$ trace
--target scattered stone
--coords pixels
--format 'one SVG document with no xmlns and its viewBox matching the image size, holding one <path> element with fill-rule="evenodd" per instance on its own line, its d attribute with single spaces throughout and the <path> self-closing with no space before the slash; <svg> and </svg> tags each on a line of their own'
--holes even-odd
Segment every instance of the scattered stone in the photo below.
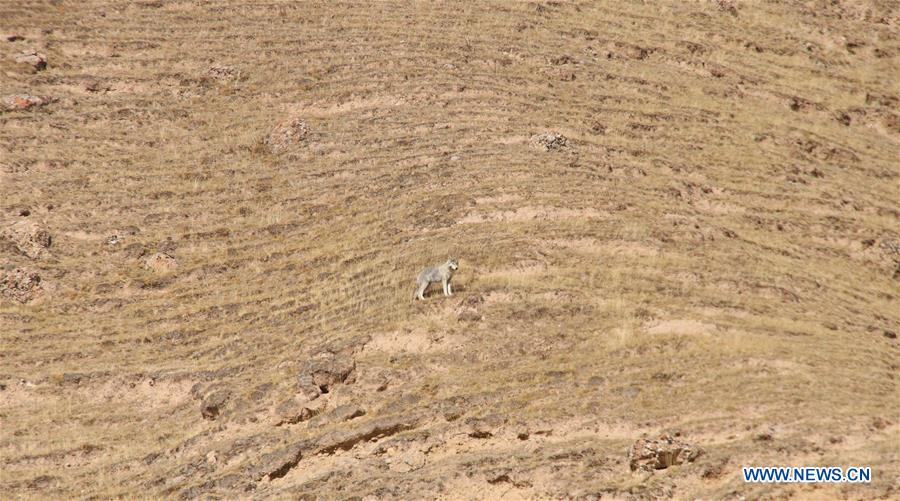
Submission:
<svg viewBox="0 0 900 501">
<path fill-rule="evenodd" d="M 631 471 L 649 471 L 664 469 L 674 465 L 678 465 L 688 462 L 692 462 L 702 454 L 702 450 L 695 446 L 682 442 L 667 434 L 663 434 L 656 440 L 638 439 L 628 451 L 628 458 Z"/>
<path fill-rule="evenodd" d="M 271 152 L 278 153 L 286 150 L 295 145 L 300 143 L 308 136 L 310 129 L 305 121 L 298 118 L 292 118 L 278 124 L 266 138 L 264 142 Z"/>
<path fill-rule="evenodd" d="M 355 361 L 348 356 L 338 355 L 331 353 L 321 353 L 303 363 L 298 378 L 298 384 L 301 391 L 311 400 L 318 398 L 322 394 L 329 393 L 334 385 L 338 383 L 351 383 L 355 380 L 353 374 L 355 367 Z"/>
<path fill-rule="evenodd" d="M 24 304 L 34 300 L 44 293 L 41 277 L 37 271 L 25 268 L 17 268 L 7 271 L 0 271 L 0 297 Z"/>
<path fill-rule="evenodd" d="M 897 333 L 891 330 L 884 330 L 883 334 L 885 338 L 892 339 L 897 339 Z"/>
<path fill-rule="evenodd" d="M 45 55 L 33 50 L 29 51 L 26 51 L 14 57 L 16 63 L 29 66 L 34 71 L 40 71 L 46 68 L 47 64 L 47 60 Z"/>
<path fill-rule="evenodd" d="M 162 274 L 169 273 L 177 269 L 178 264 L 176 259 L 170 255 L 162 252 L 158 252 L 148 257 L 144 262 L 144 267 L 153 272 Z"/>
<path fill-rule="evenodd" d="M 201 414 L 204 419 L 211 420 L 215 420 L 221 413 L 226 403 L 230 397 L 230 391 L 222 389 L 213 392 L 206 396 L 200 404 Z"/>
<path fill-rule="evenodd" d="M 567 138 L 564 136 L 556 132 L 546 132 L 534 135 L 531 139 L 532 145 L 545 151 L 550 151 L 559 150 L 567 146 Z"/>
<path fill-rule="evenodd" d="M 107 245 L 115 245 L 119 244 L 120 240 L 118 236 L 119 235 L 110 235 L 106 240 Z"/>
<path fill-rule="evenodd" d="M 18 111 L 31 109 L 31 108 L 44 106 L 56 100 L 55 99 L 47 96 L 42 97 L 23 94 L 17 95 L 9 95 L 4 97 L 2 101 L 2 108 L 6 111 Z"/>
<path fill-rule="evenodd" d="M 48 249 L 51 245 L 52 239 L 49 232 L 36 223 L 22 220 L 15 223 L 0 232 L 0 236 L 13 242 L 20 251 L 29 257 L 33 259 L 44 257 L 49 254 Z"/>
<path fill-rule="evenodd" d="M 6 34 L 2 37 L 8 42 L 12 42 L 21 41 L 25 40 L 25 37 L 21 35 L 17 34 Z"/>
</svg>

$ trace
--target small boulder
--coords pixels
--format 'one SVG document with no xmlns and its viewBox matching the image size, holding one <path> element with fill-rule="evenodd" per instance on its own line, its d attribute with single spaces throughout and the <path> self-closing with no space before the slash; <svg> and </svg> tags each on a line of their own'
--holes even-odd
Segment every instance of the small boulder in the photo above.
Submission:
<svg viewBox="0 0 900 501">
<path fill-rule="evenodd" d="M 47 65 L 47 59 L 45 55 L 33 50 L 26 51 L 14 56 L 16 63 L 30 68 L 34 72 L 44 70 Z"/>
<path fill-rule="evenodd" d="M 265 144 L 271 152 L 276 153 L 282 152 L 303 141 L 308 136 L 310 129 L 306 122 L 298 118 L 291 118 L 277 125 L 264 140 Z"/>
<path fill-rule="evenodd" d="M 532 136 L 531 141 L 532 145 L 537 148 L 546 151 L 553 151 L 562 149 L 566 147 L 568 142 L 566 137 L 556 132 L 545 132 Z"/>
<path fill-rule="evenodd" d="M 24 94 L 23 94 L 5 96 L 2 100 L 2 110 L 7 111 L 22 111 L 37 107 L 44 106 L 54 101 L 56 99 L 46 96 L 36 96 Z"/>
<path fill-rule="evenodd" d="M 351 357 L 325 352 L 303 362 L 298 379 L 298 386 L 308 399 L 313 400 L 317 398 L 322 394 L 328 393 L 336 383 L 351 383 L 354 379 L 355 362 Z"/>
<path fill-rule="evenodd" d="M 14 243 L 18 250 L 33 259 L 44 257 L 49 254 L 48 250 L 52 243 L 52 239 L 50 233 L 39 225 L 31 221 L 23 220 L 15 223 L 3 229 L 0 233 L 0 237 L 4 238 Z"/>
<path fill-rule="evenodd" d="M 640 439 L 636 441 L 628 451 L 628 458 L 631 471 L 650 471 L 668 468 L 669 466 L 678 465 L 688 462 L 692 462 L 702 454 L 702 449 L 678 440 L 667 434 L 663 434 L 657 440 Z"/>
</svg>

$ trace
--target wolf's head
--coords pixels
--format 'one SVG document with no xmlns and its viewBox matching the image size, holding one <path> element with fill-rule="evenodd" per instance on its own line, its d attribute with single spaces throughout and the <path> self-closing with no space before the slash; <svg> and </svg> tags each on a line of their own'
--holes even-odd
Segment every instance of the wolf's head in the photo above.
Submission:
<svg viewBox="0 0 900 501">
<path fill-rule="evenodd" d="M 459 266 L 458 261 L 456 258 L 450 258 L 448 259 L 447 264 L 450 270 L 456 271 L 457 270 Z"/>
</svg>

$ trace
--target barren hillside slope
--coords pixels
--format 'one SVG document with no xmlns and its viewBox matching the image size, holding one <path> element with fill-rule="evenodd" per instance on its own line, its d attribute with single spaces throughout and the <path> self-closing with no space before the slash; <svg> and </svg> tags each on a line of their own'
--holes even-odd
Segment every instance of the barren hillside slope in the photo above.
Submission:
<svg viewBox="0 0 900 501">
<path fill-rule="evenodd" d="M 900 209 L 900 8 L 892 0 L 767 1 L 451 2 L 137 1 L 0 2 L 0 482 L 2 498 L 79 498 L 494 499 L 807 498 L 884 499 L 900 497 Z M 745 484 L 741 466 L 872 466 L 870 484 Z M 665 433 L 702 450 L 693 460 L 658 471 L 631 471 L 626 453 L 635 441 Z M 451 298 L 434 286 L 425 301 L 413 301 L 416 273 L 453 255 L 461 261 Z"/>
</svg>

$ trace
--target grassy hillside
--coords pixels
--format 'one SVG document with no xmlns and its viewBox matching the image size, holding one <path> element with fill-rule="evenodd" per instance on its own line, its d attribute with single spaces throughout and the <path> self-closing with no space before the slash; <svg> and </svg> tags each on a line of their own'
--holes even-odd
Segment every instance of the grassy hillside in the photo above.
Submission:
<svg viewBox="0 0 900 501">
<path fill-rule="evenodd" d="M 900 493 L 900 340 L 900 88 L 900 9 L 891 1 L 431 2 L 88 1 L 0 2 L 0 99 L 22 94 L 51 98 L 24 110 L 0 106 L 0 486 L 10 498 L 196 497 L 317 499 L 728 498 L 889 499 Z M 871 484 L 744 484 L 739 468 L 753 465 L 872 466 Z M 626 452 L 635 440 L 666 432 L 704 450 L 695 462 L 649 473 L 630 472 Z M 453 255 L 461 261 L 451 298 L 434 287 L 425 302 L 412 301 L 416 273 Z M 322 393 L 312 401 L 297 381 L 315 364 L 331 364 Z M 14 59 L 32 49 L 47 58 L 44 70 Z M 540 143 L 543 133 L 561 134 L 565 142 Z"/>
</svg>

